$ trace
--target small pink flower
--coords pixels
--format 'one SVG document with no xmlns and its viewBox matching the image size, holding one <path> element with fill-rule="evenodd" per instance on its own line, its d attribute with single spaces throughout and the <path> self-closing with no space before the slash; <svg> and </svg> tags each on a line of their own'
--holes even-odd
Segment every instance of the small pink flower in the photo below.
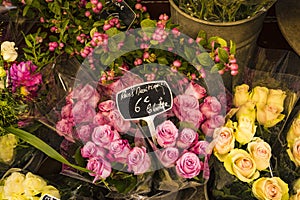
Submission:
<svg viewBox="0 0 300 200">
<path fill-rule="evenodd" d="M 177 137 L 178 137 L 178 130 L 176 126 L 174 125 L 172 121 L 169 120 L 165 121 L 156 127 L 156 137 L 157 141 L 160 146 L 165 148 L 168 147 L 175 146 Z"/>
<path fill-rule="evenodd" d="M 189 86 L 188 87 L 185 92 L 186 95 L 192 95 L 196 97 L 197 99 L 201 99 L 207 95 L 206 90 L 205 88 L 194 82 L 190 82 Z"/>
<path fill-rule="evenodd" d="M 131 150 L 131 148 L 129 144 L 128 140 L 122 139 L 118 139 L 113 141 L 112 140 L 109 151 L 109 156 L 111 157 L 111 161 L 116 161 L 122 163 L 126 163 L 128 155 Z"/>
<path fill-rule="evenodd" d="M 209 96 L 205 98 L 203 103 L 200 106 L 200 110 L 207 118 L 211 118 L 213 116 L 220 114 L 222 108 L 221 104 L 216 97 L 212 96 Z"/>
<path fill-rule="evenodd" d="M 186 149 L 190 147 L 194 142 L 198 140 L 198 133 L 192 129 L 188 128 L 184 128 L 180 133 L 178 138 L 177 143 L 176 143 L 179 148 Z"/>
<path fill-rule="evenodd" d="M 162 151 L 158 153 L 159 157 L 158 155 L 160 161 L 164 167 L 169 168 L 174 166 L 176 161 L 179 157 L 179 152 L 178 148 L 174 147 L 168 147 L 162 150 Z"/>
<path fill-rule="evenodd" d="M 110 147 L 111 142 L 115 140 L 120 138 L 120 136 L 117 131 L 113 130 L 112 131 L 112 127 L 108 125 L 102 125 L 95 127 L 93 132 L 92 135 L 92 141 L 96 144 L 106 149 L 109 149 Z"/>
<path fill-rule="evenodd" d="M 111 164 L 102 158 L 100 157 L 93 157 L 88 160 L 87 166 L 86 168 L 91 171 L 93 172 L 88 174 L 95 177 L 93 181 L 94 182 L 95 182 L 100 179 L 104 179 L 110 176 L 112 170 L 111 165 Z"/>
<path fill-rule="evenodd" d="M 143 174 L 144 173 L 150 168 L 151 164 L 151 160 L 149 156 L 146 151 L 146 148 L 144 147 L 134 147 L 130 152 L 128 155 L 127 160 L 128 167 L 128 171 L 133 171 L 135 175 Z"/>
<path fill-rule="evenodd" d="M 200 175 L 199 174 L 203 168 L 203 164 L 200 160 L 198 156 L 194 153 L 190 152 L 186 152 L 177 160 L 176 165 L 176 171 L 179 176 L 185 178 L 192 178 L 198 175 Z"/>
</svg>

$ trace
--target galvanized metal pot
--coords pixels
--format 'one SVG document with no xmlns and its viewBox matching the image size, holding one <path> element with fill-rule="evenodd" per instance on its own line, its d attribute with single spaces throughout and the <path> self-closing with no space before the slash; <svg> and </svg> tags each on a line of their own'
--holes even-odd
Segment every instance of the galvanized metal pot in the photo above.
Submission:
<svg viewBox="0 0 300 200">
<path fill-rule="evenodd" d="M 236 57 L 240 68 L 239 70 L 241 75 L 244 67 L 247 67 L 249 62 L 252 57 L 257 46 L 256 42 L 262 29 L 265 16 L 266 16 L 266 12 L 261 12 L 253 17 L 233 22 L 227 22 L 221 23 L 215 22 L 211 22 L 192 17 L 188 14 L 184 12 L 177 6 L 173 0 L 169 0 L 170 4 L 170 8 L 172 23 L 180 25 L 180 31 L 185 34 L 194 39 L 195 39 L 200 29 L 206 31 L 208 37 L 215 36 L 219 36 L 227 40 L 231 40 L 235 42 L 237 46 L 237 50 Z M 231 83 L 230 76 L 225 77 L 225 78 L 229 88 Z"/>
</svg>

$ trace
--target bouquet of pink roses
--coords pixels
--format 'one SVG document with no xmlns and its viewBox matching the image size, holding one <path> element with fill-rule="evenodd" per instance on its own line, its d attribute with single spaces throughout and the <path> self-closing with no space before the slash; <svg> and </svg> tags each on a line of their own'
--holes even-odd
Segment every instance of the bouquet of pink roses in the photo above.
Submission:
<svg viewBox="0 0 300 200">
<path fill-rule="evenodd" d="M 143 20 L 141 24 L 142 28 L 124 33 L 117 34 L 94 50 L 83 63 L 77 74 L 74 86 L 62 105 L 56 121 L 56 132 L 65 138 L 62 145 L 63 155 L 89 170 L 91 178 L 66 166 L 63 171 L 64 174 L 105 186 L 113 191 L 106 197 L 117 198 L 141 195 L 162 197 L 189 188 L 195 188 L 204 184 L 209 179 L 209 142 L 212 138 L 213 130 L 223 125 L 225 121 L 226 100 L 226 93 L 218 73 L 211 73 L 214 63 L 204 49 L 195 42 L 174 29 L 170 32 L 165 28 L 169 26 L 166 21 Z M 135 56 L 141 58 L 127 59 Z M 186 47 L 183 51 L 179 46 Z"/>
</svg>

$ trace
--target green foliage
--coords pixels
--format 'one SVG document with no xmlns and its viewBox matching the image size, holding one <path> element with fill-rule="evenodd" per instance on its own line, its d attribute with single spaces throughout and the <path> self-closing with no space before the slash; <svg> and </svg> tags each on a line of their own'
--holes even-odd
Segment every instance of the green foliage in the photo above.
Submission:
<svg viewBox="0 0 300 200">
<path fill-rule="evenodd" d="M 249 17 L 253 17 L 263 9 L 268 10 L 277 0 L 258 0 L 254 1 L 230 0 L 202 0 L 198 1 L 190 0 L 173 0 L 179 7 L 182 10 L 193 17 L 212 22 L 232 22 L 245 19 Z"/>
</svg>

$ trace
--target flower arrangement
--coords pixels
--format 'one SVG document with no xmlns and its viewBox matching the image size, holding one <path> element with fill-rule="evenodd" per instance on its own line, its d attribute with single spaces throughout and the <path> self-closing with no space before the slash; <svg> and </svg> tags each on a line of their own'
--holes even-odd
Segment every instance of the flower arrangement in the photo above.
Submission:
<svg viewBox="0 0 300 200">
<path fill-rule="evenodd" d="M 293 196 L 292 187 L 298 176 L 294 173 L 293 179 L 287 180 L 285 172 L 287 166 L 282 163 L 282 151 L 285 151 L 284 142 L 279 139 L 284 132 L 283 128 L 287 122 L 287 119 L 295 103 L 297 98 L 293 92 L 284 91 L 280 89 L 273 89 L 258 85 L 251 89 L 246 83 L 235 87 L 234 95 L 232 100 L 234 107 L 228 114 L 226 124 L 224 127 L 217 129 L 214 133 L 214 145 L 213 153 L 216 158 L 214 167 L 215 169 L 215 181 L 214 188 L 212 192 L 215 198 L 233 199 L 243 195 L 246 199 L 289 199 L 289 195 Z M 234 189 L 239 187 L 239 191 Z"/>
<path fill-rule="evenodd" d="M 48 185 L 46 180 L 41 177 L 30 172 L 23 173 L 21 169 L 12 168 L 1 178 L 0 191 L 0 196 L 2 200 L 9 199 L 45 199 L 42 197 L 47 196 L 51 198 L 53 197 L 59 200 L 60 196 L 59 192 L 53 185 Z"/>
<path fill-rule="evenodd" d="M 262 0 L 249 2 L 236 0 L 237 1 L 228 1 L 224 2 L 220 1 L 202 1 L 182 0 L 173 1 L 179 6 L 179 8 L 193 17 L 212 22 L 232 22 L 244 19 L 255 16 L 259 12 L 267 10 L 277 1 L 275 0 Z"/>
</svg>

